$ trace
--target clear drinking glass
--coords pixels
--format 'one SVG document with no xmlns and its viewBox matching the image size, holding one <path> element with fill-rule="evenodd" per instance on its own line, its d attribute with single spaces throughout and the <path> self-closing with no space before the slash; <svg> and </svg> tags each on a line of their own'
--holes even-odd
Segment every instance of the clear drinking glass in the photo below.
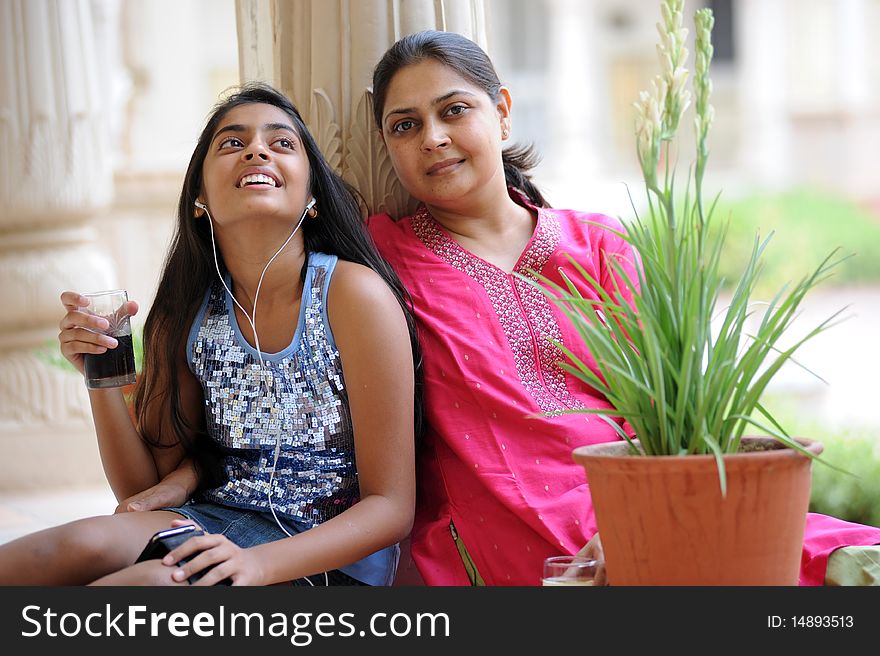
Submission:
<svg viewBox="0 0 880 656">
<path fill-rule="evenodd" d="M 542 586 L 593 586 L 596 573 L 596 561 L 572 555 L 560 555 L 546 558 L 544 562 L 542 582 Z"/>
<path fill-rule="evenodd" d="M 103 333 L 116 339 L 118 343 L 117 348 L 110 348 L 102 354 L 84 354 L 84 371 L 86 384 L 89 389 L 100 389 L 124 386 L 136 382 L 135 365 L 130 319 L 127 309 L 128 296 L 126 290 L 110 290 L 83 294 L 89 301 L 89 305 L 81 310 L 86 313 L 102 317 L 108 321 L 110 327 Z"/>
</svg>

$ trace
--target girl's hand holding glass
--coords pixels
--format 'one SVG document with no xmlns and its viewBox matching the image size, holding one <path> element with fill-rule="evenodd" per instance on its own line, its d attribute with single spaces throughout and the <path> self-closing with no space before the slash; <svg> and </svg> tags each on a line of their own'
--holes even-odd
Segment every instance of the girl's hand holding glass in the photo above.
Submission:
<svg viewBox="0 0 880 656">
<path fill-rule="evenodd" d="M 59 325 L 60 331 L 58 337 L 62 354 L 80 373 L 84 372 L 85 354 L 102 354 L 118 346 L 118 340 L 105 334 L 110 328 L 108 320 L 89 312 L 90 301 L 88 297 L 73 291 L 64 291 L 61 295 L 61 300 L 66 312 Z M 127 301 L 124 309 L 129 317 L 136 315 L 139 307 L 135 301 Z"/>
</svg>

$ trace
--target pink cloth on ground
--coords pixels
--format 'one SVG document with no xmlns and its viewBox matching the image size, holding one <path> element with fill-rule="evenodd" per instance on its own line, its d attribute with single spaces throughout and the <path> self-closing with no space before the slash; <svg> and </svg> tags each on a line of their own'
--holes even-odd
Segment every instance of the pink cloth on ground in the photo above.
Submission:
<svg viewBox="0 0 880 656">
<path fill-rule="evenodd" d="M 803 586 L 818 586 L 824 584 L 828 560 L 833 551 L 844 546 L 868 546 L 880 544 L 880 528 L 848 522 L 829 516 L 813 513 L 807 515 L 799 584 Z"/>
<path fill-rule="evenodd" d="M 414 215 L 395 222 L 387 214 L 370 217 L 368 226 L 382 255 L 391 264 L 412 296 L 423 353 L 424 397 L 428 430 L 419 455 L 417 512 L 411 539 L 413 558 L 427 585 L 469 585 L 469 580 L 449 527 L 452 522 L 487 585 L 539 585 L 543 558 L 579 550 L 597 531 L 589 490 L 582 467 L 572 462 L 571 451 L 578 446 L 620 439 L 615 430 L 596 415 L 543 413 L 580 407 L 610 407 L 605 398 L 556 365 L 565 358 L 553 341 L 572 348 L 585 363 L 593 363 L 571 323 L 541 292 L 519 277 L 505 272 L 461 247 L 422 205 Z M 607 216 L 560 209 L 534 208 L 514 191 L 512 197 L 538 215 L 535 231 L 513 271 L 529 277 L 532 269 L 563 285 L 560 270 L 572 270 L 566 254 L 573 256 L 612 294 L 616 285 L 606 258 L 618 258 L 631 281 L 636 283 L 631 248 L 613 232 L 622 230 L 619 222 Z M 811 514 L 806 531 L 802 584 L 823 583 L 828 554 L 838 546 L 880 543 L 880 530 Z M 577 284 L 584 298 L 597 299 L 597 293 L 587 285 Z M 622 281 L 617 281 L 625 296 L 630 294 Z"/>
</svg>

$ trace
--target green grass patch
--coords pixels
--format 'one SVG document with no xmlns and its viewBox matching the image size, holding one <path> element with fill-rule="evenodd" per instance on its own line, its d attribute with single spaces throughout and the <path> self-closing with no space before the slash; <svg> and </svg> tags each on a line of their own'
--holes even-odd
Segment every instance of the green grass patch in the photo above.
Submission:
<svg viewBox="0 0 880 656">
<path fill-rule="evenodd" d="M 765 236 L 774 231 L 774 236 L 763 257 L 764 268 L 758 290 L 778 289 L 785 283 L 799 279 L 820 262 L 833 248 L 840 248 L 839 255 L 854 255 L 835 268 L 830 284 L 839 285 L 880 284 L 880 214 L 841 196 L 810 189 L 796 189 L 784 193 L 772 195 L 759 193 L 738 199 L 728 199 L 722 194 L 717 207 L 719 224 L 730 218 L 729 234 L 720 266 L 729 286 L 737 282 L 743 265 L 748 259 L 756 233 Z"/>
<path fill-rule="evenodd" d="M 764 400 L 785 429 L 793 436 L 808 438 L 821 442 L 824 448 L 821 458 L 845 472 L 839 471 L 820 462 L 812 463 L 812 483 L 810 511 L 828 515 L 848 521 L 880 527 L 880 438 L 877 430 L 868 428 L 852 429 L 828 427 L 815 418 L 809 417 L 794 399 L 779 395 L 774 395 Z"/>
<path fill-rule="evenodd" d="M 876 437 L 876 432 L 848 430 L 826 430 L 816 438 L 825 446 L 822 457 L 846 470 L 851 476 L 817 463 L 813 463 L 813 470 L 810 510 L 849 521 L 880 527 L 880 441 Z"/>
</svg>

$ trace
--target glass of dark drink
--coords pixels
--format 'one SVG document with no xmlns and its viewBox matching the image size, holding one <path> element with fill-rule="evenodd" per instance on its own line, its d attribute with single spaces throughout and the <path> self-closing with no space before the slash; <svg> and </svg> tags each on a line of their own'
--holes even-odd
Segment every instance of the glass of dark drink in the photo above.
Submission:
<svg viewBox="0 0 880 656">
<path fill-rule="evenodd" d="M 135 364 L 131 328 L 127 305 L 128 299 L 126 290 L 111 290 L 84 294 L 89 300 L 89 305 L 81 310 L 90 314 L 102 317 L 108 321 L 110 327 L 103 333 L 117 339 L 118 345 L 100 354 L 84 354 L 84 371 L 86 384 L 89 389 L 100 389 L 124 386 L 135 382 Z"/>
</svg>

